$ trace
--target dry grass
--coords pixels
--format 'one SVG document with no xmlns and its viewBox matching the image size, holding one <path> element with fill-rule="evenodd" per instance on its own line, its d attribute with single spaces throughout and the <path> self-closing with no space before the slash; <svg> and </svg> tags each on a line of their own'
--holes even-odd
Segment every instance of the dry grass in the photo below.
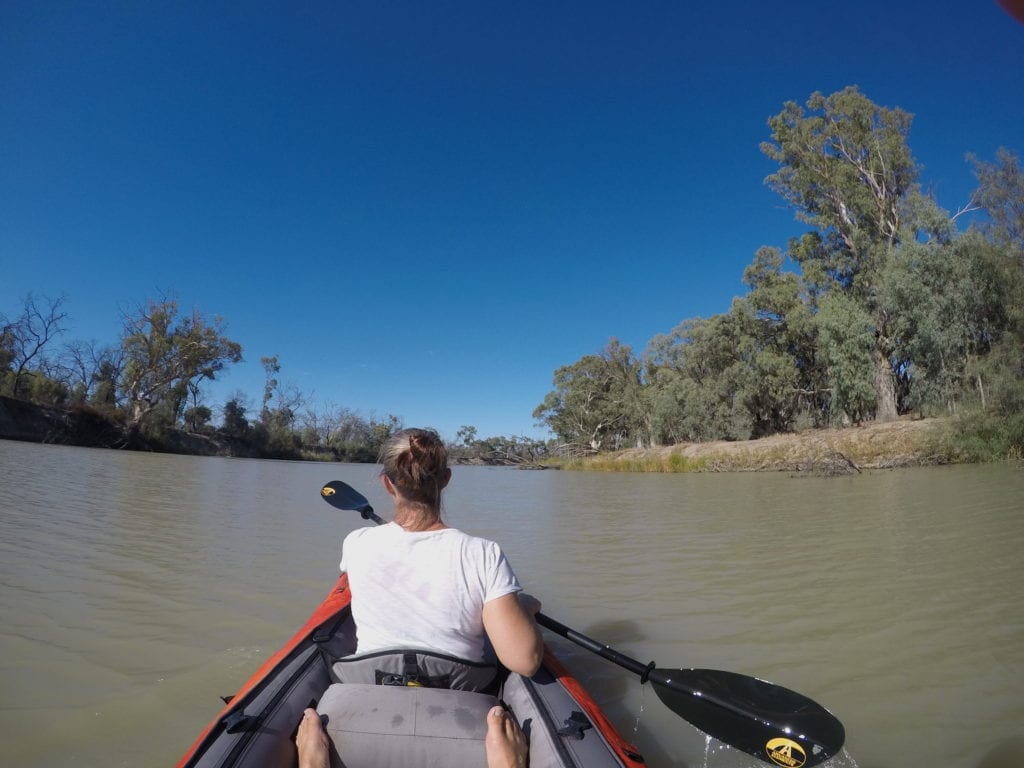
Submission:
<svg viewBox="0 0 1024 768">
<path fill-rule="evenodd" d="M 590 458 L 568 464 L 564 468 L 604 471 L 648 472 L 688 472 L 773 471 L 810 472 L 821 474 L 846 474 L 869 468 L 886 468 L 944 463 L 954 460 L 944 438 L 947 422 L 942 419 L 906 420 L 838 429 L 815 430 L 794 434 L 777 435 L 752 441 L 692 443 L 654 449 L 632 449 Z"/>
</svg>

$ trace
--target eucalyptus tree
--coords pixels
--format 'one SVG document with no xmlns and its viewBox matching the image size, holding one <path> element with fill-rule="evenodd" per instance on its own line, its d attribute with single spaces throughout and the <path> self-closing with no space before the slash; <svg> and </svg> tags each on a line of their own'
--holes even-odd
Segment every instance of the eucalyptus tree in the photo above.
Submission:
<svg viewBox="0 0 1024 768">
<path fill-rule="evenodd" d="M 838 423 L 860 423 L 868 419 L 876 412 L 878 392 L 874 384 L 877 368 L 877 336 L 873 318 L 862 305 L 846 293 L 836 292 L 823 297 L 815 318 L 819 342 L 818 354 L 827 376 L 830 397 L 828 408 L 829 420 Z"/>
<path fill-rule="evenodd" d="M 1016 154 L 1000 148 L 995 163 L 983 163 L 972 157 L 979 183 L 975 199 L 988 215 L 988 222 L 981 226 L 987 240 L 996 250 L 989 252 L 990 260 L 996 263 L 1003 295 L 1002 305 L 1005 309 L 1005 325 L 990 332 L 992 352 L 977 361 L 971 372 L 979 389 L 985 381 L 984 404 L 994 412 L 1020 419 L 1024 411 L 1024 177 Z"/>
<path fill-rule="evenodd" d="M 643 385 L 643 367 L 630 348 L 613 338 L 600 354 L 586 355 L 574 363 L 556 369 L 553 380 L 554 388 L 534 410 L 533 416 L 550 429 L 567 448 L 580 454 L 620 448 L 632 441 L 643 441 L 647 422 Z"/>
<path fill-rule="evenodd" d="M 750 289 L 747 295 L 734 303 L 733 312 L 752 341 L 748 362 L 752 370 L 752 377 L 745 396 L 745 403 L 752 417 L 755 436 L 791 430 L 799 417 L 817 425 L 823 420 L 829 401 L 830 391 L 818 351 L 816 315 L 818 297 L 799 274 L 783 269 L 784 257 L 778 248 L 763 247 L 758 250 L 752 263 L 744 270 L 743 281 Z"/>
<path fill-rule="evenodd" d="M 645 355 L 652 384 L 653 423 L 662 439 L 671 442 L 749 438 L 754 430 L 754 421 L 745 401 L 753 382 L 753 372 L 749 362 L 754 350 L 753 340 L 745 327 L 743 307 L 735 307 L 733 311 L 708 318 L 686 319 L 668 334 L 655 336 L 649 343 Z"/>
<path fill-rule="evenodd" d="M 271 454 L 290 455 L 301 449 L 303 438 L 301 430 L 296 430 L 296 422 L 300 414 L 300 410 L 306 403 L 306 396 L 293 384 L 282 386 L 277 377 L 281 371 L 281 364 L 277 355 L 261 357 L 260 361 L 265 373 L 265 381 L 259 422 L 255 427 L 255 436 Z"/>
<path fill-rule="evenodd" d="M 797 218 L 815 228 L 815 236 L 793 242 L 789 255 L 810 272 L 809 278 L 828 292 L 842 294 L 844 299 L 832 307 L 834 316 L 856 313 L 869 321 L 872 338 L 870 352 L 874 397 L 874 417 L 889 421 L 898 415 L 893 307 L 879 301 L 879 287 L 887 264 L 904 244 L 915 239 L 914 209 L 920 194 L 917 184 L 918 170 L 906 140 L 913 116 L 898 108 L 892 110 L 875 104 L 853 86 L 827 96 L 814 92 L 803 107 L 788 101 L 781 112 L 769 120 L 772 141 L 761 144 L 762 151 L 781 166 L 765 182 L 795 208 Z M 855 338 L 862 340 L 859 324 Z"/>
<path fill-rule="evenodd" d="M 994 163 L 983 162 L 972 155 L 967 156 L 973 164 L 979 187 L 974 197 L 975 202 L 989 214 L 990 222 L 985 227 L 988 234 L 998 240 L 1007 242 L 1016 247 L 1018 257 L 1024 250 L 1024 173 L 1020 168 L 1018 156 L 1002 147 L 998 152 Z"/>
<path fill-rule="evenodd" d="M 246 415 L 247 409 L 244 396 L 240 394 L 236 394 L 225 402 L 222 411 L 222 431 L 230 437 L 241 439 L 247 437 L 251 430 L 251 425 Z"/>
<path fill-rule="evenodd" d="M 136 432 L 148 416 L 158 410 L 166 415 L 183 407 L 188 384 L 213 378 L 228 364 L 241 361 L 242 346 L 223 335 L 223 320 L 219 317 L 209 322 L 197 309 L 188 315 L 180 315 L 176 300 L 164 299 L 153 301 L 124 317 L 124 328 L 121 342 L 124 358 L 120 387 L 127 410 L 126 426 L 129 432 Z"/>
<path fill-rule="evenodd" d="M 903 308 L 894 325 L 894 330 L 906 355 L 907 400 L 909 405 L 920 410 L 940 410 L 955 414 L 966 395 L 984 407 L 986 398 L 985 377 L 979 371 L 979 362 L 991 353 L 994 345 L 1004 334 L 1009 321 L 1012 281 L 1008 279 L 1003 249 L 982 237 L 978 231 L 972 229 L 948 243 L 931 242 L 909 244 L 905 250 L 908 257 L 890 264 L 881 292 L 882 300 Z"/>
</svg>

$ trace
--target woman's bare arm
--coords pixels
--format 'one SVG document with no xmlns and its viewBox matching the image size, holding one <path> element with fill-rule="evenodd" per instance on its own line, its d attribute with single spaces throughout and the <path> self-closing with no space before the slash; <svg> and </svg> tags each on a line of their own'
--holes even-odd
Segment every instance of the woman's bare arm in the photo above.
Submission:
<svg viewBox="0 0 1024 768">
<path fill-rule="evenodd" d="M 499 660 L 510 670 L 528 677 L 536 672 L 542 662 L 544 645 L 540 631 L 534 619 L 534 614 L 540 610 L 540 602 L 526 595 L 522 603 L 518 594 L 512 593 L 484 604 L 482 614 L 484 627 Z M 524 608 L 524 601 L 529 607 Z"/>
</svg>

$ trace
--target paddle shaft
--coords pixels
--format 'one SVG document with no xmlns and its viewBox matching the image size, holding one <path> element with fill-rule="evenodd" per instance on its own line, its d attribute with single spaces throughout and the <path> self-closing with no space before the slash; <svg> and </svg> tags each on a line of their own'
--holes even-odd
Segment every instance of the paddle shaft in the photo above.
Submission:
<svg viewBox="0 0 1024 768">
<path fill-rule="evenodd" d="M 535 617 L 538 624 L 584 648 L 636 674 L 643 676 L 649 671 L 651 667 L 621 653 L 610 647 L 584 635 L 542 613 L 537 613 Z"/>
</svg>

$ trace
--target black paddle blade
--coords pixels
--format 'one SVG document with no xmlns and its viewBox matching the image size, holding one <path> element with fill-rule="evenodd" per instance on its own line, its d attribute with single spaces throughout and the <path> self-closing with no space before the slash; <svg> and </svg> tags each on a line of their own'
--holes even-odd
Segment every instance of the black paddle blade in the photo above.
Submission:
<svg viewBox="0 0 1024 768">
<path fill-rule="evenodd" d="M 379 524 L 382 520 L 374 513 L 372 507 L 364 496 L 342 481 L 335 480 L 328 483 L 321 488 L 320 493 L 322 498 L 332 506 L 340 509 L 359 512 L 363 518 L 375 521 Z"/>
<path fill-rule="evenodd" d="M 826 709 L 807 697 L 786 688 L 751 677 L 726 671 L 699 669 L 654 669 L 648 677 L 659 697 L 669 708 L 707 734 L 763 761 L 787 768 L 810 768 L 836 755 L 842 748 L 845 738 L 845 730 L 841 722 Z"/>
</svg>

